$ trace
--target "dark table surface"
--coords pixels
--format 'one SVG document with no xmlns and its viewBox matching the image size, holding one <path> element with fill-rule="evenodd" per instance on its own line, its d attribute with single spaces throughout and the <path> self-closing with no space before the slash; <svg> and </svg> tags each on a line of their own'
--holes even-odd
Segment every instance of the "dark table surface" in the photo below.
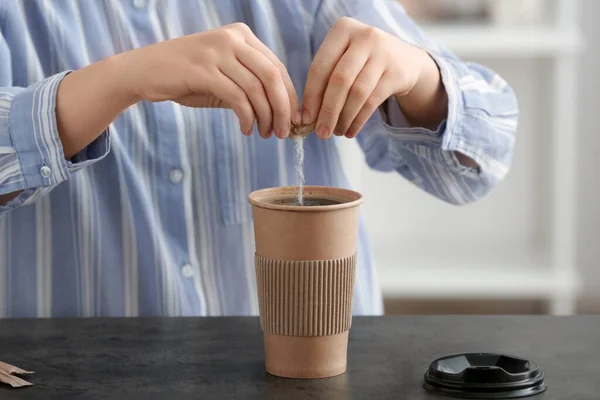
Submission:
<svg viewBox="0 0 600 400">
<path fill-rule="evenodd" d="M 31 380 L 36 386 L 19 389 L 0 386 L 0 399 L 220 399 L 366 399 L 373 400 L 396 399 L 417 400 L 442 398 L 425 392 L 422 388 L 423 371 L 434 358 L 453 353 L 486 351 L 516 354 L 537 361 L 544 372 L 549 388 L 547 392 L 531 399 L 583 400 L 600 398 L 600 317 L 412 317 L 355 317 L 350 337 L 347 374 L 332 378 L 317 380 L 292 380 L 273 377 L 264 373 L 262 336 L 257 318 L 85 319 L 79 320 L 0 320 L 0 360 L 36 371 Z"/>
</svg>

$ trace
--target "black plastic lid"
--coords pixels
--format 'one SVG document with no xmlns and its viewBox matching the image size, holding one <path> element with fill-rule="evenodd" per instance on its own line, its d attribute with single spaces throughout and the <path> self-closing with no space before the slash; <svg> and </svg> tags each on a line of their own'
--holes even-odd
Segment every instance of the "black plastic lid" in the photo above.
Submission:
<svg viewBox="0 0 600 400">
<path fill-rule="evenodd" d="M 547 387 L 544 381 L 544 376 L 536 363 L 519 357 L 508 355 L 485 353 L 470 353 L 443 357 L 432 362 L 424 375 L 424 389 L 452 397 L 486 399 L 507 399 L 531 396 L 544 392 Z"/>
</svg>

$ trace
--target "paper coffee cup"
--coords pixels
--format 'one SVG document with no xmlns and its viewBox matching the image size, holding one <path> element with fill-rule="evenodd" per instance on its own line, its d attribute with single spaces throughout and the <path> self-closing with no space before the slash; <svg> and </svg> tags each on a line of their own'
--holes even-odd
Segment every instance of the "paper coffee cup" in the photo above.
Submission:
<svg viewBox="0 0 600 400">
<path fill-rule="evenodd" d="M 282 187 L 259 190 L 250 194 L 249 200 L 253 207 L 254 226 L 256 243 L 256 273 L 261 325 L 264 333 L 266 371 L 274 375 L 292 378 L 322 378 L 342 374 L 346 369 L 348 334 L 352 318 L 352 304 L 356 263 L 356 246 L 358 231 L 359 207 L 363 200 L 362 195 L 353 191 L 339 188 L 308 186 L 303 191 L 305 200 L 325 200 L 326 205 L 298 206 L 286 204 L 297 195 L 297 187 Z"/>
</svg>

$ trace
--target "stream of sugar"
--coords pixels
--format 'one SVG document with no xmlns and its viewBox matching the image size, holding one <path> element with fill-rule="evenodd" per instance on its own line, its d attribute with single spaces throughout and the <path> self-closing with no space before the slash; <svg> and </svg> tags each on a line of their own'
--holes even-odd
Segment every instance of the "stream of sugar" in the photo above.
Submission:
<svg viewBox="0 0 600 400">
<path fill-rule="evenodd" d="M 294 135 L 293 139 L 295 143 L 295 149 L 294 153 L 296 178 L 298 189 L 297 199 L 296 204 L 302 206 L 304 202 L 303 197 L 304 175 L 304 148 L 303 144 L 304 138 L 299 135 Z"/>
</svg>

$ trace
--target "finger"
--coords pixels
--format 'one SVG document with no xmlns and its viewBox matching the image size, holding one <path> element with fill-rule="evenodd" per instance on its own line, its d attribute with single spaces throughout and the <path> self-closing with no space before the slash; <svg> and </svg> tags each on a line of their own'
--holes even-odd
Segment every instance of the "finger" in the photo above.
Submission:
<svg viewBox="0 0 600 400">
<path fill-rule="evenodd" d="M 272 51 L 253 34 L 247 37 L 247 43 L 251 46 L 259 51 L 274 65 L 279 69 L 286 89 L 289 100 L 291 113 L 291 120 L 295 125 L 299 125 L 302 121 L 301 119 L 300 102 L 296 90 L 286 67 Z"/>
<path fill-rule="evenodd" d="M 233 81 L 228 77 L 222 73 L 219 73 L 216 78 L 211 83 L 209 89 L 214 96 L 221 99 L 230 106 L 240 121 L 240 128 L 243 133 L 248 136 L 252 134 L 255 117 L 253 109 L 250 102 L 243 89 L 242 89 Z"/>
<path fill-rule="evenodd" d="M 223 73 L 225 74 L 239 86 L 243 89 L 246 95 L 249 99 L 257 119 L 258 129 L 261 137 L 266 138 L 270 137 L 273 129 L 273 120 L 272 109 L 264 89 L 263 84 L 254 74 L 243 65 L 238 63 L 227 63 L 222 68 Z"/>
<path fill-rule="evenodd" d="M 367 121 L 377 109 L 389 96 L 389 88 L 392 82 L 384 75 L 372 93 L 366 100 L 362 108 L 359 112 L 347 131 L 345 136 L 349 138 L 354 138 L 362 128 Z"/>
<path fill-rule="evenodd" d="M 317 52 L 310 66 L 306 84 L 304 91 L 302 105 L 302 124 L 309 124 L 316 121 L 329 78 L 338 62 L 347 49 L 349 42 L 349 36 L 345 30 L 333 27 L 329 32 Z"/>
<path fill-rule="evenodd" d="M 278 138 L 286 138 L 289 134 L 291 116 L 290 109 L 290 105 L 285 86 L 279 69 L 265 57 L 262 53 L 250 46 L 245 46 L 238 50 L 236 54 L 240 62 L 248 69 L 261 81 L 266 93 L 272 112 L 273 127 Z"/>
<path fill-rule="evenodd" d="M 343 135 L 345 135 L 353 122 L 377 86 L 383 73 L 383 69 L 379 66 L 382 65 L 375 60 L 369 60 L 366 64 L 355 80 L 350 89 L 347 99 L 338 119 L 337 125 L 334 131 Z"/>
<path fill-rule="evenodd" d="M 369 57 L 369 50 L 359 45 L 354 46 L 352 45 L 340 59 L 331 74 L 323 97 L 323 101 L 319 111 L 316 127 L 316 131 L 318 136 L 323 139 L 329 138 L 337 124 L 341 112 L 347 100 L 350 89 L 359 74 L 367 62 Z"/>
</svg>

